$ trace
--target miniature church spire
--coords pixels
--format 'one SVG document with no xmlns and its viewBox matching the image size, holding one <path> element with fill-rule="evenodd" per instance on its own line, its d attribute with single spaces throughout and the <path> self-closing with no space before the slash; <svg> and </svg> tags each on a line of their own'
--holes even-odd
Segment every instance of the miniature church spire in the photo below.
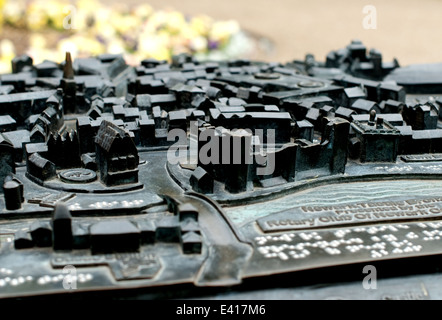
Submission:
<svg viewBox="0 0 442 320">
<path fill-rule="evenodd" d="M 63 78 L 66 79 L 74 79 L 74 71 L 73 69 L 71 56 L 70 52 L 66 52 L 65 64 L 64 67 Z"/>
</svg>

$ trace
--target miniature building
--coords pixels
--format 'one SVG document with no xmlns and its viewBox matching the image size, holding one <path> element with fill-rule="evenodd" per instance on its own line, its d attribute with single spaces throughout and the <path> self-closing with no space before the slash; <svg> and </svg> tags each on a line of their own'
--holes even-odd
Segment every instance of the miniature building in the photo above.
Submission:
<svg viewBox="0 0 442 320">
<path fill-rule="evenodd" d="M 396 127 L 404 126 L 404 121 L 403 116 L 399 113 L 384 113 L 383 112 L 382 117 L 385 121 L 387 121 L 392 125 Z M 361 122 L 365 122 L 369 121 L 370 117 L 371 116 L 367 114 L 363 114 L 361 115 L 352 115 L 352 119 Z"/>
<path fill-rule="evenodd" d="M 102 182 L 108 186 L 114 186 L 118 185 L 138 182 L 138 170 L 139 156 L 135 145 L 130 136 L 128 131 L 120 128 L 111 122 L 104 120 L 101 124 L 95 139 L 96 149 L 96 159 L 97 165 L 100 171 L 100 178 Z"/>
<path fill-rule="evenodd" d="M 126 219 L 119 219 L 121 220 L 101 221 L 90 226 L 91 247 L 92 253 L 130 252 L 138 251 L 140 246 L 140 231 L 136 226 Z"/>
<path fill-rule="evenodd" d="M 419 104 L 418 105 L 405 107 L 403 111 L 404 119 L 406 120 L 407 124 L 413 127 L 413 130 L 427 130 L 436 129 L 437 127 L 439 115 L 439 109 L 433 103 L 428 103 L 423 105 Z"/>
<path fill-rule="evenodd" d="M 252 133 L 248 130 L 228 130 L 222 127 L 217 128 L 211 127 L 199 128 L 199 137 L 203 135 L 211 139 L 207 144 L 198 143 L 198 165 L 208 172 L 214 179 L 225 183 L 226 190 L 232 193 L 239 193 L 247 190 L 250 179 L 250 166 L 252 163 L 252 149 L 251 145 L 252 139 Z M 196 182 L 194 176 L 192 184 Z M 198 175 L 203 172 L 197 172 Z M 199 141 L 204 139 L 198 138 Z"/>
<path fill-rule="evenodd" d="M 55 164 L 39 155 L 38 153 L 34 153 L 28 158 L 27 167 L 27 172 L 34 177 L 42 181 L 48 180 L 56 175 L 56 169 Z"/>
<path fill-rule="evenodd" d="M 351 106 L 350 108 L 356 111 L 357 113 L 362 114 L 367 114 L 371 112 L 373 110 L 377 113 L 381 112 L 380 108 L 376 102 L 367 100 L 365 99 L 357 99 Z"/>
<path fill-rule="evenodd" d="M 48 153 L 48 148 L 46 144 L 47 143 L 28 143 L 23 146 L 24 148 L 24 154 L 27 165 L 28 165 L 29 159 L 29 158 L 32 154 L 37 153 L 42 157 L 46 158 L 46 157 Z"/>
<path fill-rule="evenodd" d="M 30 133 L 30 141 L 34 143 L 44 143 L 46 138 L 46 134 L 45 131 L 41 125 L 37 124 L 35 124 L 31 132 Z"/>
<path fill-rule="evenodd" d="M 29 66 L 29 67 L 32 66 L 33 62 L 33 59 L 27 55 L 25 53 L 24 55 L 18 56 L 17 56 L 11 61 L 12 65 L 12 69 L 13 73 L 16 73 L 21 72 L 24 67 Z"/>
<path fill-rule="evenodd" d="M 80 224 L 76 225 L 72 225 L 72 233 L 73 243 L 72 245 L 73 249 L 86 249 L 90 248 L 90 235 L 87 226 L 86 226 Z"/>
<path fill-rule="evenodd" d="M 296 180 L 298 180 L 317 175 L 326 175 L 341 174 L 345 172 L 345 167 L 347 160 L 347 143 L 350 124 L 345 119 L 337 118 L 329 119 L 325 118 L 327 122 L 325 124 L 320 143 L 313 143 L 303 140 L 295 140 L 298 145 L 296 157 Z"/>
<path fill-rule="evenodd" d="M 12 144 L 14 148 L 14 156 L 15 162 L 22 162 L 23 160 L 23 144 L 25 144 L 31 141 L 28 130 L 18 130 L 14 131 L 6 132 L 2 133 L 4 137 L 8 139 Z"/>
<path fill-rule="evenodd" d="M 191 219 L 197 221 L 198 221 L 198 211 L 193 205 L 189 203 L 184 203 L 186 204 L 181 204 L 178 208 L 178 210 L 179 220 L 182 221 L 187 219 Z"/>
<path fill-rule="evenodd" d="M 290 141 L 291 125 L 292 118 L 288 112 L 282 112 L 264 109 L 264 111 L 248 111 L 247 108 L 245 112 L 225 112 L 225 109 L 221 110 L 217 109 L 210 109 L 210 123 L 217 127 L 221 126 L 228 129 L 247 128 L 255 132 L 256 129 L 263 129 L 265 137 L 269 129 L 275 129 L 275 143 L 285 143 Z"/>
<path fill-rule="evenodd" d="M 2 134 L 0 132 L 0 182 L 2 185 L 5 178 L 5 177 L 11 173 L 15 173 L 14 150 L 13 144 Z"/>
<path fill-rule="evenodd" d="M 14 236 L 14 245 L 15 249 L 23 249 L 32 248 L 34 245 L 30 233 L 26 232 L 22 230 L 20 230 L 16 232 Z"/>
<path fill-rule="evenodd" d="M 293 133 L 294 137 L 301 139 L 305 139 L 312 142 L 313 141 L 314 133 L 314 127 L 310 122 L 306 120 L 301 120 L 303 121 L 296 121 L 294 127 Z"/>
<path fill-rule="evenodd" d="M 342 100 L 341 104 L 346 107 L 351 107 L 354 102 L 359 99 L 366 99 L 367 95 L 361 87 L 350 87 L 345 89 L 344 88 L 344 92 L 342 96 Z"/>
<path fill-rule="evenodd" d="M 353 115 L 357 114 L 356 111 L 353 110 L 348 108 L 343 107 L 339 107 L 336 111 L 335 115 L 337 116 L 335 117 L 339 117 L 349 121 L 351 121 L 351 119 Z"/>
<path fill-rule="evenodd" d="M 144 245 L 153 244 L 155 241 L 156 227 L 152 221 L 150 220 L 143 220 L 139 222 L 138 223 L 138 228 L 140 229 L 141 235 L 141 244 Z"/>
<path fill-rule="evenodd" d="M 167 216 L 158 221 L 156 225 L 156 233 L 155 237 L 156 241 L 162 242 L 173 243 L 179 243 L 181 239 L 181 230 L 179 220 L 177 216 Z"/>
<path fill-rule="evenodd" d="M 52 246 L 52 230 L 48 222 L 42 222 L 37 220 L 35 221 L 34 221 L 30 227 L 30 231 L 29 231 L 31 235 L 33 243 L 38 247 L 48 247 Z"/>
<path fill-rule="evenodd" d="M 57 168 L 68 168 L 77 167 L 81 164 L 80 149 L 76 131 L 72 130 L 70 131 L 65 131 L 58 133 L 50 133 L 47 142 L 48 149 L 48 153 L 47 158 L 56 165 Z"/>
<path fill-rule="evenodd" d="M 0 132 L 12 131 L 16 130 L 16 121 L 9 115 L 3 115 L 1 116 L 0 117 Z"/>
<path fill-rule="evenodd" d="M 74 78 L 74 72 L 70 53 L 66 52 L 65 64 L 64 66 L 63 77 L 61 81 L 61 86 L 63 89 L 63 101 L 64 111 L 67 113 L 74 113 L 76 110 L 76 84 Z"/>
<path fill-rule="evenodd" d="M 3 189 L 5 200 L 5 205 L 7 210 L 16 210 L 21 208 L 21 206 L 23 195 L 22 193 L 23 185 L 19 183 L 19 182 L 15 180 L 5 179 L 5 183 L 3 185 Z"/>
<path fill-rule="evenodd" d="M 30 116 L 33 112 L 36 113 L 40 112 L 44 110 L 47 99 L 51 96 L 57 91 L 54 90 L 46 90 L 42 91 L 30 92 L 25 92 L 15 93 L 7 95 L 0 95 L 0 114 L 8 114 L 17 121 L 17 125 L 23 121 Z M 7 77 L 3 75 L 2 78 L 2 84 L 7 84 Z"/>
<path fill-rule="evenodd" d="M 381 108 L 383 113 L 402 113 L 404 108 L 406 107 L 405 103 L 397 101 L 391 99 L 387 99 L 389 100 L 383 101 L 380 104 L 380 108 Z"/>
<path fill-rule="evenodd" d="M 85 116 L 81 116 L 76 119 L 76 130 L 80 144 L 80 152 L 81 154 L 94 151 L 93 131 L 91 125 L 91 120 L 89 117 Z"/>
<path fill-rule="evenodd" d="M 140 130 L 140 142 L 142 146 L 147 146 L 155 144 L 155 121 L 146 117 L 142 117 L 142 118 L 138 120 L 138 122 Z"/>
<path fill-rule="evenodd" d="M 191 254 L 195 253 L 196 254 L 200 254 L 202 249 L 202 236 L 194 232 L 188 232 L 183 235 L 182 240 L 182 245 L 183 253 L 187 254 Z"/>
<path fill-rule="evenodd" d="M 393 126 L 388 121 L 384 121 L 381 117 L 376 118 L 376 113 L 372 111 L 370 114 L 370 119 L 367 121 L 353 121 L 352 126 L 356 136 L 361 142 L 359 154 L 361 162 L 395 162 L 397 156 L 399 143 L 400 131 Z"/>
<path fill-rule="evenodd" d="M 432 130 L 416 130 L 412 132 L 412 140 L 410 146 L 410 153 L 442 153 L 442 129 L 436 129 Z"/>
<path fill-rule="evenodd" d="M 206 194 L 213 193 L 214 181 L 212 177 L 201 167 L 198 166 L 193 172 L 190 178 L 190 183 L 192 187 L 192 189 L 198 192 Z"/>
<path fill-rule="evenodd" d="M 198 159 L 198 166 L 190 178 L 190 183 L 193 189 L 199 192 L 208 193 L 213 192 L 211 179 L 224 183 L 225 190 L 231 193 L 238 193 L 251 190 L 254 184 L 263 187 L 268 187 L 304 179 L 314 176 L 324 176 L 344 173 L 347 160 L 347 144 L 350 126 L 349 122 L 338 117 L 329 119 L 324 117 L 321 143 L 314 143 L 303 138 L 283 145 L 261 144 L 259 135 L 254 136 L 247 130 L 230 131 L 222 127 L 214 128 L 209 126 L 199 128 L 199 135 L 210 136 L 210 141 L 206 144 L 199 144 Z M 210 133 L 205 133 L 206 129 Z"/>
<path fill-rule="evenodd" d="M 60 203 L 55 206 L 52 219 L 53 237 L 53 244 L 54 250 L 71 250 L 73 245 L 72 224 L 72 217 L 68 208 L 64 204 Z"/>
<path fill-rule="evenodd" d="M 181 232 L 183 235 L 188 232 L 194 232 L 198 234 L 201 234 L 201 231 L 199 223 L 195 220 L 191 219 L 187 219 L 181 222 Z"/>
<path fill-rule="evenodd" d="M 271 166 L 273 171 L 270 175 L 268 172 L 264 172 L 262 175 L 258 175 L 258 169 L 252 169 L 251 172 L 254 181 L 259 180 L 260 185 L 264 187 L 273 185 L 274 183 L 278 184 L 282 180 L 274 179 L 280 177 L 284 179 L 282 183 L 295 181 L 296 169 L 296 160 L 299 144 L 291 143 L 287 143 L 280 148 L 274 151 L 267 151 L 267 159 L 264 161 L 260 161 L 261 163 L 265 162 L 268 167 L 270 165 L 269 161 L 271 161 L 268 156 L 273 154 L 274 158 L 274 164 Z M 256 163 L 257 155 L 255 152 L 255 162 L 254 164 L 257 168 L 262 166 L 260 164 Z M 268 171 L 268 168 L 260 168 L 260 169 Z"/>
</svg>

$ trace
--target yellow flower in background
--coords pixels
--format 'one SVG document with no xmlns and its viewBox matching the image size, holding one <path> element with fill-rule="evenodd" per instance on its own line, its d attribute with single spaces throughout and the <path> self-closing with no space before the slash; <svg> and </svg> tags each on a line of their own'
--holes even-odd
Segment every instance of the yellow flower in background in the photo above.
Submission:
<svg viewBox="0 0 442 320">
<path fill-rule="evenodd" d="M 0 30 L 1 32 L 1 28 L 3 24 L 4 18 L 4 10 L 5 0 L 0 0 L 0 10 L 1 8 L 0 13 Z"/>
<path fill-rule="evenodd" d="M 142 55 L 160 60 L 169 60 L 171 57 L 170 51 L 163 44 L 166 39 L 163 37 L 156 35 L 152 35 L 144 38 L 139 44 L 139 50 Z"/>
<path fill-rule="evenodd" d="M 139 19 L 144 20 L 148 18 L 153 12 L 153 8 L 148 4 L 140 4 L 142 5 L 137 5 L 132 11 L 133 16 L 137 17 Z"/>
<path fill-rule="evenodd" d="M 28 50 L 27 54 L 31 56 L 33 60 L 34 65 L 42 62 L 45 60 L 60 62 L 64 60 L 64 58 L 60 59 L 60 54 L 56 51 L 50 49 L 44 48 L 32 48 Z"/>
<path fill-rule="evenodd" d="M 204 36 L 208 35 L 209 32 L 212 25 L 213 21 L 209 16 L 205 15 L 198 15 L 200 16 L 193 17 L 191 20 L 190 25 L 192 29 L 193 30 L 200 35 Z"/>
<path fill-rule="evenodd" d="M 87 14 L 92 14 L 92 15 L 96 12 L 97 8 L 99 8 L 103 7 L 99 1 L 95 0 L 78 0 L 74 3 L 75 7 L 76 5 L 77 11 L 81 11 L 86 13 Z"/>
<path fill-rule="evenodd" d="M 147 24 L 152 26 L 155 29 L 153 30 L 158 30 L 165 27 L 167 22 L 167 13 L 164 11 L 160 10 L 160 11 L 153 12 L 155 13 L 147 20 Z"/>
<path fill-rule="evenodd" d="M 1 51 L 0 66 L 1 72 L 10 72 L 11 68 L 11 61 L 15 56 L 15 49 L 14 45 L 11 40 L 6 39 L 4 39 L 0 41 L 0 53 Z"/>
<path fill-rule="evenodd" d="M 180 36 L 183 40 L 188 41 L 192 38 L 199 36 L 198 32 L 197 32 L 189 25 L 184 25 L 181 30 L 180 35 Z"/>
<path fill-rule="evenodd" d="M 112 22 L 112 24 L 116 31 L 121 34 L 129 34 L 136 31 L 137 28 L 139 27 L 140 21 L 132 16 L 128 15 L 119 15 L 117 14 L 112 17 L 111 16 Z"/>
<path fill-rule="evenodd" d="M 67 21 L 70 22 L 70 25 L 72 29 L 69 30 L 72 32 L 80 32 L 88 29 L 88 22 L 90 18 L 90 15 L 84 11 L 77 11 L 76 8 L 74 12 L 71 11 L 72 7 L 67 6 L 65 7 L 64 8 L 64 19 L 68 19 Z M 73 20 L 69 20 L 70 17 Z"/>
<path fill-rule="evenodd" d="M 105 46 L 95 39 L 84 35 L 78 34 L 66 39 L 69 41 L 73 42 L 76 46 L 78 49 L 79 54 L 82 54 L 83 56 L 96 55 L 100 54 L 105 52 L 106 48 Z"/>
<path fill-rule="evenodd" d="M 12 1 L 8 1 L 7 5 L 5 5 L 6 1 L 7 0 L 0 0 L 0 7 L 3 14 L 3 21 L 12 25 L 14 25 L 20 27 L 24 27 L 25 23 L 24 19 L 25 15 L 25 7 L 19 2 Z"/>
<path fill-rule="evenodd" d="M 30 42 L 30 46 L 31 48 L 42 49 L 46 47 L 46 39 L 43 35 L 36 33 L 32 33 L 34 34 L 31 34 L 29 42 Z"/>
<path fill-rule="evenodd" d="M 48 25 L 48 18 L 46 12 L 46 8 L 43 1 L 36 1 L 30 3 L 27 8 L 25 18 L 26 16 L 26 20 L 27 26 L 30 30 L 36 31 L 40 30 L 44 28 Z"/>
<path fill-rule="evenodd" d="M 66 1 L 57 1 L 53 0 L 51 1 L 45 1 L 46 11 L 48 19 L 48 23 L 56 29 L 61 31 L 64 27 L 63 22 L 66 16 L 64 12 L 65 12 L 65 7 L 70 3 Z"/>
<path fill-rule="evenodd" d="M 174 34 L 175 33 L 179 33 L 180 31 L 186 24 L 187 23 L 184 16 L 181 12 L 176 11 L 166 12 L 166 27 L 170 33 Z"/>
<path fill-rule="evenodd" d="M 110 25 L 111 17 L 112 13 L 111 9 L 103 7 L 101 7 L 97 9 L 97 10 L 94 17 L 94 24 L 92 28 L 91 27 L 92 31 L 99 35 L 103 35 L 105 38 L 108 37 L 113 37 L 115 34 L 115 30 Z"/>
<path fill-rule="evenodd" d="M 215 40 L 215 41 L 226 42 L 232 34 L 239 32 L 240 28 L 238 22 L 233 20 L 228 20 L 230 21 L 218 21 L 214 22 L 209 34 L 209 38 Z"/>
<path fill-rule="evenodd" d="M 162 10 L 154 10 L 150 5 L 145 3 L 130 7 L 124 1 L 112 4 L 103 4 L 97 0 L 0 0 L 0 7 L 4 7 L 0 15 L 0 28 L 3 23 L 2 19 L 4 14 L 5 22 L 16 28 L 22 28 L 26 32 L 30 32 L 29 45 L 29 52 L 36 63 L 48 59 L 60 62 L 64 60 L 65 51 L 70 51 L 73 58 L 97 55 L 105 52 L 114 53 L 122 53 L 129 63 L 137 64 L 144 58 L 154 58 L 162 60 L 170 60 L 172 55 L 183 52 L 198 54 L 198 58 L 211 58 L 215 55 L 221 56 L 224 51 L 230 56 L 240 54 L 243 46 L 238 46 L 239 38 L 234 35 L 241 32 L 239 25 L 236 21 L 216 21 L 206 15 L 200 15 L 188 18 L 182 13 L 169 8 Z M 11 54 L 2 53 L 0 59 L 10 59 Z M 45 31 L 45 37 L 38 32 Z M 236 49 L 228 48 L 234 45 Z"/>
</svg>

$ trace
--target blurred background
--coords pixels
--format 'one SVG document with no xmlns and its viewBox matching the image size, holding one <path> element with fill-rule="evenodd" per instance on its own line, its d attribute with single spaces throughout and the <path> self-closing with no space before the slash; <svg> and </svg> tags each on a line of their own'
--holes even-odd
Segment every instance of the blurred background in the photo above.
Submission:
<svg viewBox="0 0 442 320">
<path fill-rule="evenodd" d="M 200 59 L 246 58 L 267 61 L 287 62 L 296 59 L 303 59 L 306 53 L 314 54 L 317 60 L 323 61 L 329 51 L 345 47 L 353 39 L 361 39 L 368 48 L 378 48 L 383 54 L 384 60 L 391 61 L 395 56 L 401 65 L 416 63 L 442 62 L 442 29 L 441 24 L 442 0 L 424 0 L 420 1 L 400 0 L 381 1 L 377 0 L 337 0 L 333 1 L 319 0 L 302 1 L 298 0 L 149 0 L 99 0 L 0 0 L 1 13 L 0 20 L 0 72 L 10 72 L 10 60 L 16 55 L 26 53 L 32 56 L 35 64 L 47 59 L 59 62 L 63 60 L 65 51 L 70 51 L 74 57 L 100 54 L 105 52 L 114 53 L 123 53 L 128 63 L 136 64 L 144 58 L 169 59 L 174 53 L 189 52 L 194 54 Z"/>
</svg>

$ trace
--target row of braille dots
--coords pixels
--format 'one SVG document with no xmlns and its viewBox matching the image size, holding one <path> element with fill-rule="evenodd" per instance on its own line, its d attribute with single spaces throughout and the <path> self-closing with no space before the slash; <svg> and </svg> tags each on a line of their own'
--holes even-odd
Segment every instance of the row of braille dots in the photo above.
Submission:
<svg viewBox="0 0 442 320">
<path fill-rule="evenodd" d="M 395 232 L 399 231 L 399 229 L 409 229 L 409 226 L 399 224 L 395 226 L 388 225 L 374 226 L 366 228 L 342 229 L 335 232 L 335 236 L 339 237 L 343 237 L 352 231 L 359 232 L 366 232 L 370 234 L 375 234 L 379 232 L 383 232 L 387 230 Z M 386 249 L 386 242 L 379 242 L 372 245 L 365 245 L 362 243 L 355 245 L 349 245 L 345 247 L 350 253 L 355 253 L 361 250 L 370 250 L 371 258 L 379 258 L 387 255 L 390 253 Z M 397 253 L 419 251 L 422 249 L 422 246 L 416 246 L 406 240 L 403 242 L 398 242 L 394 241 L 395 237 L 392 235 L 383 235 L 384 239 L 388 241 L 392 241 L 392 244 L 396 247 L 393 251 L 393 253 Z M 371 237 L 374 242 L 382 240 L 377 237 Z M 404 245 L 408 246 L 404 249 L 399 248 Z M 329 253 L 333 255 L 332 251 L 328 249 Z"/>
<path fill-rule="evenodd" d="M 0 287 L 3 287 L 9 285 L 13 286 L 17 286 L 33 280 L 33 278 L 32 276 L 28 276 L 24 277 L 25 276 L 21 276 L 17 277 L 10 277 L 0 278 Z"/>
<path fill-rule="evenodd" d="M 5 275 L 7 277 L 1 278 L 0 279 L 0 287 L 3 287 L 9 285 L 16 286 L 24 283 L 28 281 L 32 281 L 32 277 L 30 276 L 25 277 L 23 276 L 16 277 L 12 277 L 13 271 L 9 269 L 3 267 L 1 268 L 0 269 L 0 273 L 1 275 Z"/>
<path fill-rule="evenodd" d="M 398 229 L 409 229 L 409 227 L 408 225 L 398 224 L 396 225 L 389 225 L 373 226 L 365 228 L 354 228 L 353 231 L 358 232 L 366 232 L 370 234 L 375 234 L 379 232 L 383 232 L 389 230 L 387 231 L 396 232 L 400 230 Z"/>
<path fill-rule="evenodd" d="M 65 274 L 59 274 L 61 275 L 54 276 L 46 275 L 39 278 L 38 277 L 37 283 L 40 285 L 46 285 L 46 284 L 62 282 L 63 280 L 67 275 Z M 92 274 L 88 273 L 85 274 L 81 273 L 77 275 L 70 275 L 70 283 L 76 282 L 77 281 L 81 283 L 84 283 L 92 280 L 93 278 Z"/>
<path fill-rule="evenodd" d="M 0 269 L 0 274 L 5 275 L 10 275 L 14 272 L 10 269 L 8 269 L 3 267 L 1 268 Z"/>
<path fill-rule="evenodd" d="M 423 233 L 426 236 L 422 238 L 425 241 L 429 241 L 440 240 L 442 236 L 442 231 L 436 230 L 428 231 L 430 230 L 424 230 Z M 430 228 L 434 229 L 438 229 L 442 226 L 442 222 L 430 222 L 426 223 L 419 223 L 416 225 L 423 229 Z"/>
<path fill-rule="evenodd" d="M 425 241 L 432 241 L 441 239 L 442 235 L 442 231 L 438 230 L 434 230 L 430 231 L 428 230 L 424 230 L 423 233 L 426 236 L 422 239 Z"/>
<path fill-rule="evenodd" d="M 306 233 L 302 232 L 298 235 L 305 241 L 310 241 L 311 239 L 318 240 L 322 240 L 322 237 L 316 232 L 310 232 Z"/>
<path fill-rule="evenodd" d="M 416 225 L 424 229 L 425 228 L 429 228 L 438 229 L 442 227 L 442 222 L 429 222 L 425 223 L 419 223 Z"/>
<path fill-rule="evenodd" d="M 347 234 L 353 231 L 358 232 L 366 232 L 370 234 L 374 234 L 388 230 L 396 233 L 400 229 L 409 229 L 408 225 L 399 224 L 394 226 L 389 225 L 375 226 L 366 228 L 340 229 L 333 233 L 340 240 L 324 241 L 317 241 L 314 243 L 299 243 L 295 245 L 267 246 L 258 248 L 260 253 L 267 258 L 273 258 L 278 257 L 283 260 L 287 260 L 289 257 L 283 250 L 290 249 L 289 254 L 296 259 L 304 258 L 311 253 L 303 247 L 318 247 L 322 249 L 330 255 L 337 255 L 342 253 L 337 247 L 343 244 L 347 244 L 346 248 L 350 253 L 355 253 L 363 249 L 370 250 L 371 258 L 379 258 L 390 253 L 386 250 L 386 243 L 381 241 L 380 237 L 372 237 L 372 241 L 379 242 L 372 245 L 364 245 L 362 239 L 358 238 L 342 239 Z M 399 242 L 393 234 L 383 235 L 384 239 L 389 242 L 395 247 L 392 252 L 397 254 L 401 253 L 420 252 L 423 246 L 413 244 L 406 239 Z M 255 238 L 259 245 L 263 245 L 269 241 L 285 241 L 290 242 L 296 236 L 293 234 L 283 234 L 278 236 L 273 236 L 259 237 Z M 307 233 L 301 232 L 298 236 L 307 242 L 312 239 L 320 240 L 323 238 L 316 232 L 311 232 Z M 408 239 L 413 239 L 418 236 L 412 232 L 407 234 Z M 435 224 L 433 227 L 440 226 Z"/>
<path fill-rule="evenodd" d="M 359 246 L 363 246 L 363 240 L 360 238 L 354 237 L 356 238 L 345 239 L 333 240 L 328 242 L 326 241 L 322 241 L 318 243 L 320 248 L 324 249 L 328 254 L 333 255 L 337 255 L 342 253 L 340 249 L 336 248 L 342 245 L 347 245 L 346 248 L 355 246 L 356 243 Z"/>
<path fill-rule="evenodd" d="M 413 171 L 413 167 L 409 166 L 392 166 L 394 167 L 384 166 L 386 167 L 380 166 L 382 167 L 376 167 L 375 170 L 384 170 L 388 172 L 402 172 L 404 171 L 409 172 Z"/>
<path fill-rule="evenodd" d="M 405 253 L 417 252 L 421 251 L 422 247 L 421 245 L 413 245 L 415 244 L 409 241 L 410 240 L 405 239 L 402 241 L 398 241 L 397 237 L 392 234 L 387 234 L 389 235 L 383 235 L 382 237 L 391 244 L 394 248 L 392 252 L 396 254 Z M 411 240 L 418 239 L 419 237 L 416 233 L 412 232 L 408 232 L 406 235 L 407 238 Z M 375 241 L 380 238 L 376 237 L 372 237 L 373 241 Z"/>
<path fill-rule="evenodd" d="M 268 241 L 279 242 L 291 242 L 295 236 L 295 234 L 291 233 L 286 233 L 276 236 L 267 235 L 269 236 L 263 236 L 255 237 L 255 241 L 256 241 L 258 245 L 263 245 L 267 243 Z"/>
<path fill-rule="evenodd" d="M 77 203 L 72 204 L 67 208 L 72 211 L 79 210 L 81 209 L 81 205 L 77 202 Z"/>
<path fill-rule="evenodd" d="M 346 249 L 351 253 L 356 253 L 362 250 L 370 250 L 370 253 L 372 258 L 381 257 L 388 254 L 388 251 L 385 250 L 386 246 L 386 242 L 379 242 L 371 245 L 366 245 L 362 244 L 346 246 Z"/>
<path fill-rule="evenodd" d="M 296 245 L 291 245 L 285 244 L 278 246 L 274 245 L 270 246 L 260 247 L 259 246 L 258 251 L 266 257 L 264 258 L 274 258 L 278 257 L 282 260 L 288 260 L 289 256 L 283 251 L 289 249 L 290 251 L 288 252 L 291 257 L 295 259 L 301 259 L 306 257 L 310 255 L 310 251 L 303 248 L 304 243 L 299 243 Z M 258 245 L 265 245 L 268 241 L 279 242 L 283 241 L 286 242 L 292 242 L 293 238 L 295 238 L 295 234 L 291 233 L 286 233 L 276 236 L 264 236 L 254 238 Z M 311 232 L 307 233 L 300 233 L 299 235 L 302 239 L 307 241 L 313 238 L 317 240 L 321 240 L 322 239 L 317 232 Z M 298 250 L 299 252 L 295 251 Z"/>
<path fill-rule="evenodd" d="M 108 202 L 104 201 L 99 202 L 93 203 L 89 205 L 90 208 L 94 208 L 99 209 L 104 208 L 108 208 L 116 206 L 119 202 L 117 201 Z"/>
<path fill-rule="evenodd" d="M 267 243 L 268 241 L 279 242 L 292 242 L 296 235 L 293 233 L 285 233 L 283 234 L 278 235 L 270 236 L 272 235 L 255 237 L 255 241 L 256 241 L 258 245 L 263 245 Z M 298 234 L 303 240 L 308 241 L 312 239 L 319 240 L 323 239 L 322 238 L 318 233 L 314 231 L 315 232 L 302 232 Z"/>
<path fill-rule="evenodd" d="M 89 205 L 90 208 L 95 208 L 97 209 L 114 207 L 120 203 L 118 201 L 114 201 L 110 202 L 103 201 L 101 202 L 97 202 Z M 145 200 L 139 200 L 127 201 L 125 200 L 120 202 L 123 207 L 131 207 L 135 205 L 140 205 L 145 202 L 143 201 Z"/>
<path fill-rule="evenodd" d="M 326 252 L 331 255 L 336 255 L 342 253 L 337 247 L 343 244 L 363 243 L 363 240 L 359 238 L 352 238 L 350 239 L 342 239 L 329 241 L 319 240 L 313 243 L 308 242 L 304 242 L 298 243 L 294 245 L 283 244 L 279 246 L 275 245 L 258 247 L 258 251 L 262 254 L 267 258 L 274 258 L 278 257 L 283 260 L 288 260 L 289 256 L 283 251 L 287 249 L 290 250 L 288 253 L 292 258 L 297 259 L 301 259 L 306 257 L 310 255 L 310 251 L 305 248 L 318 248 L 322 249 Z M 312 239 L 310 236 L 306 238 Z M 322 239 L 321 236 L 317 238 Z"/>
<path fill-rule="evenodd" d="M 338 229 L 338 230 L 334 232 L 334 235 L 338 238 L 342 238 L 347 234 L 351 232 L 351 230 L 349 229 Z"/>
<path fill-rule="evenodd" d="M 442 171 L 442 165 L 427 165 L 425 166 L 421 165 L 420 168 L 423 169 L 428 169 L 434 171 Z"/>
<path fill-rule="evenodd" d="M 259 247 L 258 250 L 261 254 L 263 254 L 265 258 L 279 258 L 282 260 L 288 260 L 289 256 L 283 251 L 287 249 L 290 250 L 288 253 L 291 257 L 295 259 L 299 259 L 304 258 L 310 255 L 310 251 L 302 247 L 301 244 L 293 245 L 283 244 L 279 246 L 274 245 L 270 246 Z M 298 250 L 299 252 L 295 251 Z"/>
</svg>

